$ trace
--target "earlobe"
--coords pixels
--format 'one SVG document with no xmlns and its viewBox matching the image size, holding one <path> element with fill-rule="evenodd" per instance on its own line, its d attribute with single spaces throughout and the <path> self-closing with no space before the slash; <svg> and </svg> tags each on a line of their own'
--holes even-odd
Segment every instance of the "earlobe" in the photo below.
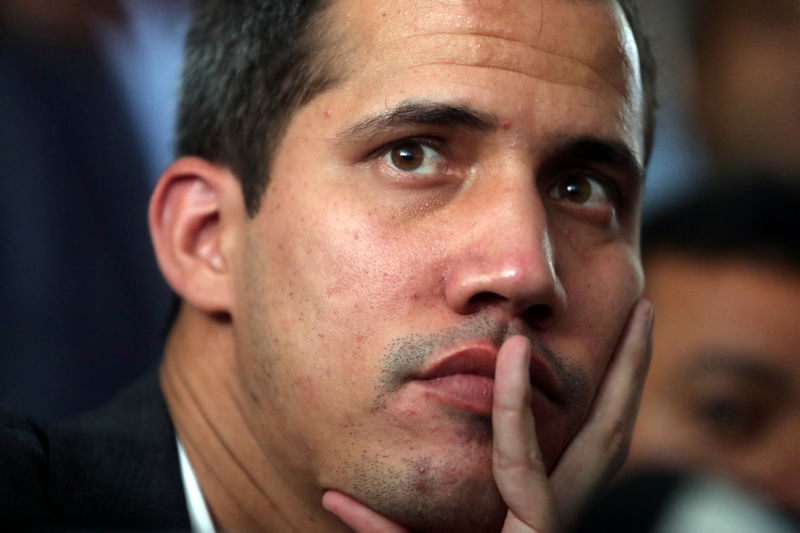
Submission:
<svg viewBox="0 0 800 533">
<path fill-rule="evenodd" d="M 228 201 L 231 195 L 241 196 L 238 181 L 228 169 L 216 166 L 202 159 L 187 157 L 178 160 L 169 167 L 159 180 L 150 202 L 149 221 L 151 236 L 160 269 L 173 290 L 192 306 L 209 313 L 229 312 L 232 299 L 229 252 L 224 245 L 227 232 L 231 231 L 238 214 L 229 207 L 244 202 L 238 197 L 235 202 Z"/>
</svg>

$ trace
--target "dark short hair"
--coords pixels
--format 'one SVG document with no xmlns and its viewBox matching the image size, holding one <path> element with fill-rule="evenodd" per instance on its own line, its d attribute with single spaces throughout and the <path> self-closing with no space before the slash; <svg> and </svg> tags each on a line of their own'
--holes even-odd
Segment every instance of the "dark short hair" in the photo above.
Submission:
<svg viewBox="0 0 800 533">
<path fill-rule="evenodd" d="M 637 0 L 616 0 L 622 9 L 633 34 L 638 51 L 644 101 L 644 134 L 645 164 L 649 161 L 655 138 L 657 99 L 657 68 L 655 56 L 652 49 L 651 44 L 643 24 Z"/>
<path fill-rule="evenodd" d="M 177 151 L 180 156 L 195 155 L 229 167 L 240 180 L 247 211 L 251 217 L 255 214 L 267 185 L 271 161 L 294 111 L 325 90 L 335 85 L 344 74 L 336 61 L 337 39 L 325 16 L 334 0 L 197 0 L 195 15 L 188 34 L 177 125 Z M 624 10 L 638 46 L 646 103 L 646 151 L 649 156 L 653 140 L 655 96 L 655 62 L 642 28 L 634 0 L 617 0 Z"/>
<path fill-rule="evenodd" d="M 229 167 L 240 180 L 247 210 L 251 216 L 256 213 L 267 183 L 269 164 L 293 112 L 337 81 L 336 74 L 325 59 L 324 12 L 332 0 L 197 0 L 193 19 L 187 35 L 177 126 L 177 151 L 179 155 L 195 155 Z"/>
<path fill-rule="evenodd" d="M 642 230 L 642 251 L 645 263 L 665 253 L 687 256 L 703 260 L 742 259 L 772 266 L 783 266 L 800 272 L 800 242 L 797 237 L 798 206 L 800 206 L 800 175 L 794 181 L 761 172 L 751 172 L 740 176 L 722 176 L 709 179 L 707 185 L 677 200 L 646 219 Z"/>
</svg>

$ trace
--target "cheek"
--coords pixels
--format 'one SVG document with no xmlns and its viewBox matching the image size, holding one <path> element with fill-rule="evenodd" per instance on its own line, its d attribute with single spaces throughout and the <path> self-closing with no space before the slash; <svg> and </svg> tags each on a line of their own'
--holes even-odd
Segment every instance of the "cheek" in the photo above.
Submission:
<svg viewBox="0 0 800 533">
<path fill-rule="evenodd" d="M 356 386 L 348 382 L 356 368 L 364 375 L 369 373 L 368 365 L 377 366 L 386 344 L 395 333 L 430 324 L 429 317 L 420 316 L 419 308 L 433 309 L 441 286 L 443 262 L 437 250 L 441 247 L 408 232 L 392 230 L 380 215 L 367 212 L 362 206 L 341 199 L 327 203 L 324 210 L 309 208 L 317 201 L 293 202 L 291 222 L 281 209 L 277 194 L 273 194 L 272 201 L 265 203 L 264 209 L 278 203 L 277 209 L 260 225 L 252 246 L 267 249 L 263 256 L 264 272 L 260 274 L 267 289 L 264 293 L 271 303 L 264 309 L 280 338 L 292 337 L 301 351 L 314 354 L 316 368 L 308 369 L 319 375 L 326 372 L 338 377 L 340 386 Z"/>
<path fill-rule="evenodd" d="M 643 287 L 643 275 L 638 256 L 626 248 L 615 245 L 594 257 L 588 262 L 579 263 L 585 267 L 574 270 L 564 282 L 568 298 L 568 307 L 564 326 L 570 329 L 569 338 L 573 344 L 572 353 L 586 354 L 584 364 L 595 384 L 599 384 L 608 362 L 615 349 L 633 306 L 641 296 Z"/>
<path fill-rule="evenodd" d="M 313 249 L 314 263 L 330 265 L 320 277 L 320 283 L 316 290 L 325 300 L 325 304 L 344 314 L 336 322 L 345 322 L 350 329 L 367 329 L 373 336 L 377 326 L 384 326 L 391 333 L 394 324 L 403 323 L 406 328 L 428 324 L 429 317 L 418 317 L 420 306 L 432 311 L 441 304 L 445 262 L 441 235 L 431 239 L 390 228 L 376 216 L 364 220 L 350 219 L 340 221 L 337 231 L 326 233 Z"/>
</svg>

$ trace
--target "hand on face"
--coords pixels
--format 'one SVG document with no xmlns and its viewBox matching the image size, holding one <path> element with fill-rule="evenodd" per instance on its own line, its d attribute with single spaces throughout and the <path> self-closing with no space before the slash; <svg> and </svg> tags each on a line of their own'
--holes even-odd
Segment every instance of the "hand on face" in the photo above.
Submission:
<svg viewBox="0 0 800 533">
<path fill-rule="evenodd" d="M 492 419 L 493 431 L 493 471 L 496 484 L 508 508 L 503 533 L 555 532 L 560 524 L 575 517 L 586 499 L 620 467 L 626 455 L 649 363 L 653 312 L 650 302 L 640 301 L 634 306 L 590 412 L 581 430 L 566 449 L 551 475 L 547 476 L 536 439 L 535 422 L 530 409 L 531 386 L 527 376 L 530 357 L 530 344 L 523 336 L 515 336 L 506 340 L 499 351 L 496 366 Z M 359 533 L 403 533 L 409 531 L 337 490 L 329 490 L 323 496 L 322 505 Z"/>
</svg>

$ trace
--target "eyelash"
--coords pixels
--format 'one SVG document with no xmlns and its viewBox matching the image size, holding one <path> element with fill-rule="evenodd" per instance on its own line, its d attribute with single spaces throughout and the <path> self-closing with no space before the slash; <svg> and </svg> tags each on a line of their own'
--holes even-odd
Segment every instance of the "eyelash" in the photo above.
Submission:
<svg viewBox="0 0 800 533">
<path fill-rule="evenodd" d="M 591 180 L 601 187 L 607 196 L 609 204 L 616 210 L 624 208 L 624 196 L 615 180 L 606 176 L 604 172 L 599 172 L 589 167 L 575 166 L 577 167 L 567 167 L 552 174 L 552 179 L 547 180 L 544 191 L 545 196 L 552 197 L 551 192 L 564 179 L 572 175 L 578 175 Z M 445 166 L 450 157 L 445 150 L 445 144 L 442 139 L 434 137 L 424 137 L 410 136 L 384 144 L 372 152 L 366 157 L 366 161 L 384 159 L 393 151 L 406 145 L 417 144 L 425 148 L 435 151 L 442 160 L 442 165 Z M 387 165 L 393 174 L 402 175 L 403 180 L 408 180 L 413 177 L 428 181 L 434 176 L 442 176 L 450 173 L 450 169 L 444 169 L 440 172 L 427 173 L 417 173 L 412 170 L 406 171 L 396 168 L 392 164 L 387 162 Z M 604 206 L 588 206 L 580 204 L 573 204 L 586 208 L 594 207 L 599 208 Z"/>
<path fill-rule="evenodd" d="M 444 157 L 444 143 L 442 139 L 434 137 L 422 137 L 413 136 L 409 137 L 406 137 L 386 143 L 371 152 L 367 157 L 367 159 L 375 159 L 384 155 L 392 150 L 407 144 L 413 144 L 415 143 L 433 149 Z"/>
</svg>

